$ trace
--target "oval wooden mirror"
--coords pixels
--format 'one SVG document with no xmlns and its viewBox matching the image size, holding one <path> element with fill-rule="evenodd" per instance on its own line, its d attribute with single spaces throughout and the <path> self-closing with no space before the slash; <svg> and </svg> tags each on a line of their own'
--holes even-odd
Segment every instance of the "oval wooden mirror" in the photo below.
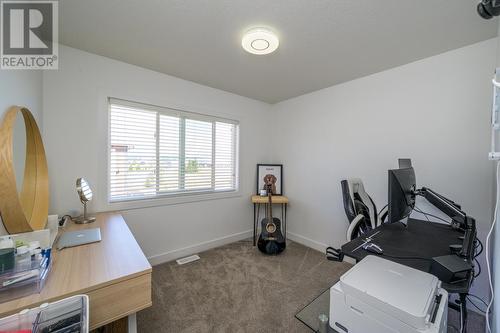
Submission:
<svg viewBox="0 0 500 333">
<path fill-rule="evenodd" d="M 9 234 L 27 232 L 45 228 L 48 215 L 49 194 L 48 189 L 48 171 L 44 147 L 38 126 L 31 112 L 26 108 L 13 106 L 4 115 L 0 129 L 0 214 L 4 225 Z"/>
</svg>

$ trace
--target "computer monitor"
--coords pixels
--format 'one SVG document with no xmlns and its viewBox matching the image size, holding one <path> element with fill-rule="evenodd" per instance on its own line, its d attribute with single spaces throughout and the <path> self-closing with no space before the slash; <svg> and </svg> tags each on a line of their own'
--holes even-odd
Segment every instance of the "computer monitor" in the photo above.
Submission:
<svg viewBox="0 0 500 333">
<path fill-rule="evenodd" d="M 416 189 L 416 179 L 414 169 L 410 167 L 411 168 L 405 168 L 390 170 L 388 172 L 388 223 L 394 223 L 402 220 L 410 215 L 415 205 Z"/>
</svg>

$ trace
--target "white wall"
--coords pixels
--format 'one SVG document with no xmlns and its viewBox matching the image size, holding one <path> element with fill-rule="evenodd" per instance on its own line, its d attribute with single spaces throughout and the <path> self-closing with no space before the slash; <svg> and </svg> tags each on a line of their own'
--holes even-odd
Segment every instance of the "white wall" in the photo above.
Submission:
<svg viewBox="0 0 500 333">
<path fill-rule="evenodd" d="M 240 193 L 237 197 L 124 211 L 124 217 L 146 255 L 155 263 L 170 259 L 226 241 L 248 237 L 252 228 L 252 210 L 248 199 L 255 190 L 255 164 L 269 160 L 269 150 L 263 137 L 265 125 L 264 118 L 269 113 L 267 104 L 113 60 L 66 47 L 60 47 L 59 71 L 46 71 L 43 78 L 44 90 L 44 134 L 48 160 L 51 185 L 51 199 L 50 212 L 59 214 L 76 213 L 82 208 L 75 190 L 75 178 L 83 176 L 89 180 L 96 194 L 90 210 L 99 211 L 114 209 L 106 204 L 106 152 L 108 112 L 107 103 L 108 96 L 157 105 L 177 108 L 239 120 L 240 124 Z"/>
<path fill-rule="evenodd" d="M 4 113 L 11 105 L 26 106 L 34 115 L 40 128 L 42 127 L 42 71 L 30 70 L 0 70 L 0 118 Z"/>
<path fill-rule="evenodd" d="M 492 206 L 492 162 L 488 161 L 490 131 L 491 77 L 495 63 L 496 41 L 492 39 L 363 78 L 325 89 L 279 103 L 272 108 L 275 130 L 273 154 L 274 162 L 284 164 L 284 191 L 291 200 L 289 215 L 289 230 L 292 238 L 320 249 L 327 245 L 339 246 L 344 243 L 347 222 L 342 203 L 340 180 L 350 177 L 360 177 L 380 209 L 387 201 L 387 170 L 397 167 L 397 157 L 411 157 L 416 171 L 418 186 L 426 185 L 462 204 L 464 210 L 477 219 L 480 235 L 483 240 L 491 218 Z M 482 297 L 486 296 L 486 274 L 483 273 L 472 291 Z"/>
</svg>

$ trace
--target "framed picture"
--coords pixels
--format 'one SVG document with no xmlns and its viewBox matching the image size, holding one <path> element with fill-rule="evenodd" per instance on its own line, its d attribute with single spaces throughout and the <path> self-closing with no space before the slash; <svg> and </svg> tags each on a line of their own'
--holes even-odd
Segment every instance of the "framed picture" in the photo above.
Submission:
<svg viewBox="0 0 500 333">
<path fill-rule="evenodd" d="M 282 177 L 283 169 L 283 165 L 279 164 L 257 164 L 257 188 L 256 193 L 259 194 L 262 189 L 272 188 L 272 195 L 282 195 L 283 193 L 282 189 L 283 181 Z"/>
</svg>

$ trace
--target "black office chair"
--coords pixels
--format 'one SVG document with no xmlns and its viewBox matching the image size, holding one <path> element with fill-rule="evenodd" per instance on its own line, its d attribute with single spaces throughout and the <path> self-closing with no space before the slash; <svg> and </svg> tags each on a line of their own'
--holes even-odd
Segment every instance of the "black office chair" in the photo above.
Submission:
<svg viewBox="0 0 500 333">
<path fill-rule="evenodd" d="M 387 205 L 378 213 L 375 203 L 365 190 L 361 179 L 353 178 L 352 179 L 342 180 L 341 183 L 344 207 L 349 223 L 346 239 L 350 241 L 381 225 L 387 216 Z"/>
<path fill-rule="evenodd" d="M 387 216 L 387 205 L 378 213 L 374 202 L 365 190 L 361 179 L 353 178 L 352 179 L 342 180 L 341 183 L 344 207 L 349 221 L 349 225 L 346 237 L 348 242 L 349 241 L 361 236 L 369 231 L 374 229 L 382 224 L 385 220 Z M 341 250 L 333 247 L 327 247 L 326 252 L 327 259 L 333 261 L 343 261 L 344 255 Z"/>
</svg>

